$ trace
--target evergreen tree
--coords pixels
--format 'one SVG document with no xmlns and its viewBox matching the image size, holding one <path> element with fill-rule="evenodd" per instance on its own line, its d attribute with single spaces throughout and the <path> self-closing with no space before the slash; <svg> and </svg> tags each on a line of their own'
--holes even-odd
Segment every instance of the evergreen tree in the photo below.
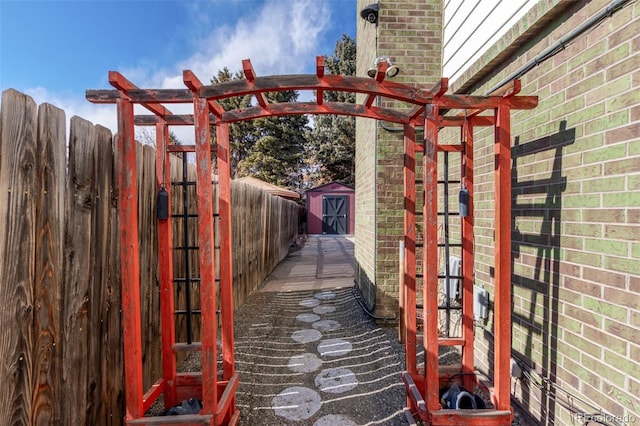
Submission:
<svg viewBox="0 0 640 426">
<path fill-rule="evenodd" d="M 253 131 L 254 123 L 250 121 L 234 123 L 229 126 L 230 160 L 231 176 L 236 177 L 238 164 L 244 159 L 255 144 L 255 139 Z M 217 100 L 225 111 L 249 107 L 251 106 L 251 95 L 247 95 L 240 97 L 233 97 Z M 226 67 L 221 70 L 211 80 L 212 85 L 233 80 L 245 79 L 242 72 L 237 72 L 233 74 Z M 216 141 L 215 127 L 212 125 L 212 140 Z M 212 153 L 215 158 L 215 151 Z"/>
<path fill-rule="evenodd" d="M 345 184 L 353 186 L 355 182 L 355 118 L 350 116 L 320 115 L 315 118 L 315 127 L 310 137 L 308 149 L 317 170 L 317 176 L 311 178 L 310 186 L 315 186 L 333 181 L 339 181 Z M 356 45 L 354 40 L 343 34 L 341 40 L 337 41 L 333 55 L 325 59 L 326 71 L 331 74 L 355 75 L 356 67 Z M 328 91 L 324 93 L 324 101 L 355 103 L 355 93 Z"/>
<path fill-rule="evenodd" d="M 251 138 L 256 141 L 248 151 L 246 157 L 238 164 L 238 176 L 252 176 L 273 184 L 297 191 L 302 191 L 302 168 L 308 131 L 308 118 L 303 115 L 286 115 L 288 116 L 268 117 L 254 120 Z M 298 98 L 298 92 L 294 91 L 267 92 L 266 97 L 269 103 L 296 102 Z"/>
</svg>

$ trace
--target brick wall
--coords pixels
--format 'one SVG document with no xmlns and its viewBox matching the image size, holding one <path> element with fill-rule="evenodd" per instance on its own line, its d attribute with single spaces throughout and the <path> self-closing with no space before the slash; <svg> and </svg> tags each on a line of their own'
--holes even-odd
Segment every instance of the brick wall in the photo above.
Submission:
<svg viewBox="0 0 640 426">
<path fill-rule="evenodd" d="M 568 424 L 581 419 L 564 407 L 568 393 L 580 398 L 570 400 L 575 410 L 591 413 L 601 409 L 614 417 L 608 419 L 640 422 L 640 95 L 640 54 L 640 2 L 633 1 L 566 45 L 558 54 L 534 67 L 522 77 L 522 94 L 539 96 L 539 106 L 531 111 L 517 111 L 512 113 L 513 177 L 512 209 L 513 223 L 513 354 L 533 378 L 512 381 L 515 398 L 543 424 Z M 563 9 L 553 19 L 536 23 L 531 14 L 523 20 L 539 27 L 529 37 L 510 33 L 495 46 L 507 46 L 516 53 L 488 69 L 486 58 L 453 86 L 480 95 L 611 3 L 607 0 L 586 2 L 565 2 L 554 7 Z M 475 224 L 476 282 L 493 293 L 493 140 L 491 128 L 476 132 Z M 485 327 L 476 329 L 477 367 L 492 374 L 492 318 Z M 539 389 L 543 377 L 554 394 Z M 540 7 L 530 13 L 540 15 Z M 497 57 L 499 49 L 488 53 Z"/>
<path fill-rule="evenodd" d="M 377 127 L 374 120 L 356 117 L 356 156 L 355 217 L 355 279 L 370 308 L 375 307 L 375 268 L 376 252 L 375 205 L 376 201 L 375 158 Z M 366 76 L 368 67 L 374 62 L 376 57 L 375 50 L 377 26 L 357 17 L 357 57 L 356 76 Z M 358 0 L 358 12 L 370 4 L 368 0 Z M 363 103 L 363 95 L 358 95 L 357 102 Z"/>
<path fill-rule="evenodd" d="M 357 144 L 356 151 L 356 208 L 356 267 L 371 273 L 367 276 L 375 283 L 376 305 L 375 314 L 381 316 L 396 316 L 398 307 L 398 261 L 399 243 L 403 234 L 403 133 L 394 131 L 399 126 L 388 123 L 377 123 L 370 120 L 358 120 L 356 131 Z M 423 2 L 412 0 L 380 0 L 379 5 L 379 21 L 377 26 L 358 18 L 358 75 L 366 75 L 366 71 L 373 63 L 376 57 L 386 56 L 402 70 L 392 81 L 429 89 L 441 76 L 442 0 L 430 0 Z M 371 4 L 371 0 L 358 0 L 358 11 Z M 364 266 L 373 256 L 375 274 Z M 383 106 L 399 107 L 386 102 Z M 374 226 L 373 236 L 369 226 Z M 375 163 L 375 170 L 370 168 Z M 369 214 L 373 211 L 375 216 Z"/>
</svg>

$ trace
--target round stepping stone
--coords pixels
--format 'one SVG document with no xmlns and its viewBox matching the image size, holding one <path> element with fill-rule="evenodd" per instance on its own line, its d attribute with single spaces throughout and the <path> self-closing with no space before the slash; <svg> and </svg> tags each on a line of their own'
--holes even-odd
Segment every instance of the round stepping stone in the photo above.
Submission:
<svg viewBox="0 0 640 426">
<path fill-rule="evenodd" d="M 335 357 L 344 355 L 348 353 L 352 350 L 352 344 L 346 340 L 340 339 L 327 339 L 318 344 L 317 349 L 318 353 L 322 356 L 326 356 Z"/>
<path fill-rule="evenodd" d="M 289 359 L 288 366 L 292 371 L 299 373 L 306 373 L 315 371 L 319 368 L 323 361 L 316 355 L 311 353 L 304 353 L 301 355 L 297 355 L 293 356 Z"/>
<path fill-rule="evenodd" d="M 299 314 L 296 318 L 297 320 L 301 322 L 312 323 L 317 321 L 321 319 L 318 315 L 306 313 L 307 314 Z"/>
<path fill-rule="evenodd" d="M 328 313 L 332 313 L 336 311 L 336 307 L 334 306 L 321 305 L 313 308 L 313 312 L 320 315 Z"/>
<path fill-rule="evenodd" d="M 321 371 L 315 378 L 314 382 L 317 388 L 324 392 L 337 394 L 338 393 L 343 393 L 352 390 L 358 385 L 358 381 L 353 371 L 346 368 L 329 368 Z"/>
<path fill-rule="evenodd" d="M 332 299 L 336 297 L 336 293 L 329 291 L 324 291 L 326 292 L 321 292 L 314 295 L 315 298 L 321 300 L 328 300 Z"/>
<path fill-rule="evenodd" d="M 357 424 L 347 417 L 342 415 L 331 414 L 322 417 L 317 420 L 312 426 L 357 426 Z"/>
<path fill-rule="evenodd" d="M 315 391 L 311 389 L 303 387 L 291 387 L 285 389 L 273 398 L 272 403 L 272 407 L 276 415 L 287 419 L 296 421 L 300 420 L 304 420 L 315 414 L 321 408 L 321 396 Z"/>
<path fill-rule="evenodd" d="M 293 340 L 299 343 L 308 343 L 317 341 L 321 339 L 322 335 L 320 331 L 313 329 L 306 329 L 302 330 L 298 330 L 294 332 L 291 337 Z"/>
<path fill-rule="evenodd" d="M 338 321 L 332 320 L 322 320 L 320 321 L 314 322 L 312 325 L 313 328 L 318 330 L 322 332 L 327 332 L 334 331 L 338 330 L 341 326 L 341 325 Z"/>
<path fill-rule="evenodd" d="M 306 299 L 299 302 L 299 305 L 306 307 L 315 307 L 319 305 L 320 304 L 320 300 L 313 298 L 315 299 Z"/>
</svg>

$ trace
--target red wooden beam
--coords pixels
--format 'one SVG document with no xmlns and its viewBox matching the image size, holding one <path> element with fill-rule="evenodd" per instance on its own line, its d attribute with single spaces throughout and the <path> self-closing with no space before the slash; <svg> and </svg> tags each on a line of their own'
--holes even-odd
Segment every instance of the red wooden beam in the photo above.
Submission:
<svg viewBox="0 0 640 426">
<path fill-rule="evenodd" d="M 176 114 L 160 118 L 154 115 L 135 115 L 134 122 L 136 126 L 154 126 L 159 123 L 165 123 L 170 126 L 175 126 L 194 125 L 194 120 L 192 114 Z"/>
<path fill-rule="evenodd" d="M 139 88 L 125 78 L 123 75 L 116 71 L 109 71 L 109 81 L 111 85 L 117 89 L 123 94 L 128 94 L 129 91 L 138 89 Z M 172 115 L 172 113 L 162 105 L 150 103 L 141 103 L 141 105 L 148 109 L 148 110 L 161 117 Z"/>
<path fill-rule="evenodd" d="M 438 183 L 437 161 L 438 141 L 438 122 L 439 114 L 437 105 L 429 104 L 426 108 L 425 115 L 423 175 L 424 190 L 423 225 L 424 232 L 423 267 L 424 286 L 423 293 L 424 341 L 425 363 L 425 388 L 424 395 L 428 409 L 431 411 L 440 409 L 439 397 L 438 374 L 439 357 L 438 348 L 438 241 L 437 231 L 438 215 Z"/>
<path fill-rule="evenodd" d="M 200 90 L 204 86 L 194 73 L 190 70 L 183 70 L 183 80 L 185 84 L 191 91 L 196 92 Z M 212 99 L 208 99 L 208 105 L 209 109 L 215 116 L 220 117 L 225 111 L 223 107 L 219 103 Z"/>
<path fill-rule="evenodd" d="M 213 208 L 213 199 L 210 133 L 209 113 L 206 99 L 198 97 L 194 90 L 194 117 L 196 121 L 195 132 L 196 172 L 198 223 L 200 282 L 202 361 L 202 399 L 203 405 L 202 414 L 213 414 L 217 407 L 217 349 L 216 345 L 217 335 L 215 263 Z"/>
<path fill-rule="evenodd" d="M 222 310 L 222 345 L 223 367 L 223 379 L 228 380 L 235 374 L 234 357 L 234 337 L 233 314 L 234 310 L 233 289 L 232 217 L 230 156 L 229 125 L 225 123 L 216 125 L 218 180 L 218 195 L 220 224 L 219 228 L 220 232 L 220 298 Z"/>
<path fill-rule="evenodd" d="M 414 381 L 412 375 L 406 371 L 402 373 L 402 379 L 405 384 L 405 388 L 409 401 L 410 399 L 411 404 L 416 410 L 418 415 L 422 420 L 427 421 L 429 420 L 429 411 L 422 395 L 420 392 L 419 388 Z"/>
<path fill-rule="evenodd" d="M 415 128 L 405 123 L 404 130 L 404 245 L 405 249 L 404 254 L 404 307 L 405 345 L 406 369 L 411 374 L 417 374 L 416 343 L 417 345 L 416 284 L 416 199 L 415 174 Z"/>
<path fill-rule="evenodd" d="M 473 109 L 482 110 L 496 108 L 505 102 L 505 96 L 492 96 L 444 95 L 436 97 L 430 92 L 399 83 L 378 80 L 382 78 L 378 71 L 378 79 L 352 76 L 328 75 L 295 75 L 256 77 L 251 66 L 245 71 L 253 79 L 234 80 L 207 86 L 202 86 L 199 90 L 199 96 L 211 100 L 215 100 L 237 96 L 251 95 L 264 97 L 264 93 L 272 91 L 295 90 L 328 90 L 354 92 L 368 95 L 365 105 L 371 106 L 376 96 L 386 97 L 418 106 L 409 112 L 409 119 L 416 118 L 425 104 L 435 102 L 443 109 Z M 152 90 L 130 89 L 125 93 L 133 103 L 140 103 L 151 108 L 158 103 L 185 103 L 191 101 L 189 90 Z M 511 109 L 531 109 L 537 105 L 537 97 L 508 95 L 506 99 Z M 120 95 L 117 91 L 89 91 L 86 98 L 95 103 L 115 102 Z M 263 108 L 267 107 L 266 99 L 259 100 Z M 387 63 L 383 61 L 379 66 L 384 69 Z M 222 112 L 213 107 L 213 111 Z M 441 87 L 436 93 L 441 92 Z M 514 82 L 514 88 L 518 84 Z M 513 89 L 510 93 L 516 93 Z"/>
<path fill-rule="evenodd" d="M 172 144 L 167 147 L 167 151 L 172 152 L 195 152 L 196 148 L 195 149 L 195 145 L 182 145 Z M 215 151 L 216 150 L 216 146 L 215 145 L 211 145 L 211 152 Z"/>
<path fill-rule="evenodd" d="M 317 56 L 316 59 L 316 75 L 320 78 L 324 77 L 325 71 L 325 57 L 323 56 Z"/>
<path fill-rule="evenodd" d="M 474 274 L 474 151 L 473 147 L 474 143 L 473 125 L 472 121 L 466 121 L 463 125 L 461 131 L 461 138 L 464 148 L 462 159 L 461 172 L 462 187 L 467 189 L 469 198 L 468 211 L 468 216 L 462 218 L 462 277 L 462 336 L 465 342 L 462 352 L 462 366 L 463 380 L 467 389 L 472 389 L 472 379 L 476 380 L 470 374 L 475 371 L 474 346 L 474 327 L 473 296 Z"/>
<path fill-rule="evenodd" d="M 494 97 L 512 97 L 518 94 L 521 90 L 521 82 L 519 79 L 515 79 L 498 89 L 488 95 Z M 468 111 L 467 110 L 459 112 L 457 115 L 459 117 L 463 117 L 467 119 L 474 117 L 483 112 L 486 109 L 475 109 Z"/>
<path fill-rule="evenodd" d="M 448 90 L 449 87 L 448 82 L 448 78 L 444 77 L 443 77 L 430 89 L 430 93 L 435 97 L 440 97 L 445 94 Z"/>
<path fill-rule="evenodd" d="M 253 107 L 224 112 L 221 122 L 231 123 L 250 120 L 263 117 L 276 116 L 310 114 L 330 114 L 356 116 L 371 118 L 402 124 L 409 122 L 407 115 L 401 112 L 391 109 L 375 107 L 372 106 L 368 108 L 364 105 L 350 103 L 336 102 L 323 102 L 322 106 L 314 102 L 306 102 L 292 103 L 284 102 L 282 103 L 270 104 L 268 110 L 258 107 Z"/>
<path fill-rule="evenodd" d="M 243 67 L 243 71 L 246 79 L 249 83 L 253 83 L 256 79 L 256 75 L 250 60 L 247 59 L 242 60 Z M 263 108 L 268 109 L 268 102 L 265 96 L 263 91 L 253 93 L 259 105 Z"/>
<path fill-rule="evenodd" d="M 197 92 L 203 85 L 200 81 L 198 77 L 190 70 L 184 70 L 183 73 L 183 81 L 186 86 L 193 92 Z"/>
<path fill-rule="evenodd" d="M 316 56 L 316 76 L 320 79 L 324 78 L 325 70 L 325 56 Z M 323 105 L 323 94 L 324 90 L 321 88 L 316 89 L 316 100 L 318 105 Z"/>
<path fill-rule="evenodd" d="M 215 424 L 218 425 L 226 424 L 231 417 L 232 413 L 236 412 L 235 405 L 235 396 L 239 383 L 238 375 L 235 372 L 230 378 L 226 384 L 220 399 L 220 403 L 215 415 Z"/>
<path fill-rule="evenodd" d="M 494 371 L 495 405 L 498 410 L 510 410 L 510 367 L 511 345 L 511 202 L 511 167 L 510 112 L 508 106 L 501 106 L 496 109 L 495 147 L 495 171 L 494 175 L 495 205 L 495 234 L 494 327 Z"/>
<path fill-rule="evenodd" d="M 161 323 L 162 331 L 161 336 L 162 342 L 162 367 L 164 380 L 167 385 L 164 391 L 164 399 L 165 409 L 177 404 L 175 385 L 176 361 L 172 347 L 175 342 L 175 329 L 174 312 L 175 308 L 173 278 L 173 262 L 171 210 L 171 202 L 168 206 L 169 219 L 164 220 L 158 220 L 157 228 L 158 238 L 158 253 L 159 275 Z M 156 182 L 158 191 L 162 188 L 167 192 L 169 201 L 171 199 L 171 168 L 170 156 L 166 149 L 169 144 L 169 130 L 167 124 L 156 124 Z"/>
<path fill-rule="evenodd" d="M 378 62 L 377 69 L 374 79 L 376 81 L 379 83 L 383 82 L 386 76 L 386 72 L 389 66 L 387 61 L 385 60 Z"/>
<path fill-rule="evenodd" d="M 437 146 L 437 148 L 439 152 L 462 152 L 464 147 L 460 144 L 442 144 Z"/>
<path fill-rule="evenodd" d="M 508 410 L 458 410 L 445 409 L 435 412 L 430 412 L 430 425 L 435 426 L 451 426 L 455 425 L 476 426 L 510 426 L 512 423 L 512 413 Z"/>
<path fill-rule="evenodd" d="M 380 61 L 377 65 L 377 70 L 375 75 L 373 79 L 378 83 L 382 83 L 386 75 L 386 71 L 388 67 L 387 61 Z M 366 108 L 370 108 L 378 95 L 375 93 L 370 93 L 366 100 L 364 104 Z"/>
<path fill-rule="evenodd" d="M 138 418 L 144 414 L 143 401 L 142 354 L 140 296 L 140 277 L 138 232 L 137 183 L 136 152 L 133 119 L 133 104 L 127 99 L 123 97 L 118 102 L 118 130 L 117 143 L 119 167 L 118 175 L 119 201 L 119 224 L 122 297 L 122 308 L 124 347 L 126 419 Z"/>
<path fill-rule="evenodd" d="M 143 398 L 143 411 L 146 412 L 154 403 L 165 390 L 166 382 L 164 378 L 161 378 L 156 381 L 144 395 Z M 165 408 L 169 406 L 165 401 Z"/>
</svg>

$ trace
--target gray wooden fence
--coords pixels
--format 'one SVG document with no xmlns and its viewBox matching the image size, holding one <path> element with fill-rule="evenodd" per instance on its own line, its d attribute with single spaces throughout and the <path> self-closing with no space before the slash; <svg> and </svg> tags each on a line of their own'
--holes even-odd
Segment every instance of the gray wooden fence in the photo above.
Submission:
<svg viewBox="0 0 640 426">
<path fill-rule="evenodd" d="M 0 116 L 0 304 L 0 425 L 55 424 L 65 425 L 76 424 L 92 425 L 121 424 L 124 412 L 121 304 L 118 240 L 117 164 L 114 160 L 115 141 L 110 130 L 77 117 L 71 118 L 67 145 L 65 112 L 47 103 L 37 106 L 31 98 L 13 90 L 3 92 Z M 238 307 L 286 255 L 297 233 L 298 207 L 295 203 L 274 197 L 256 188 L 233 182 L 232 189 L 234 276 L 234 302 Z M 155 153 L 152 147 L 139 145 L 138 157 L 141 299 L 144 379 L 147 387 L 160 376 L 160 354 L 159 299 L 157 283 L 157 252 L 155 234 Z M 171 179 L 182 177 L 182 164 L 175 159 Z M 173 264 L 178 273 L 184 270 L 179 258 Z M 177 320 L 178 340 L 184 326 Z M 176 301 L 185 296 L 177 293 Z"/>
</svg>

